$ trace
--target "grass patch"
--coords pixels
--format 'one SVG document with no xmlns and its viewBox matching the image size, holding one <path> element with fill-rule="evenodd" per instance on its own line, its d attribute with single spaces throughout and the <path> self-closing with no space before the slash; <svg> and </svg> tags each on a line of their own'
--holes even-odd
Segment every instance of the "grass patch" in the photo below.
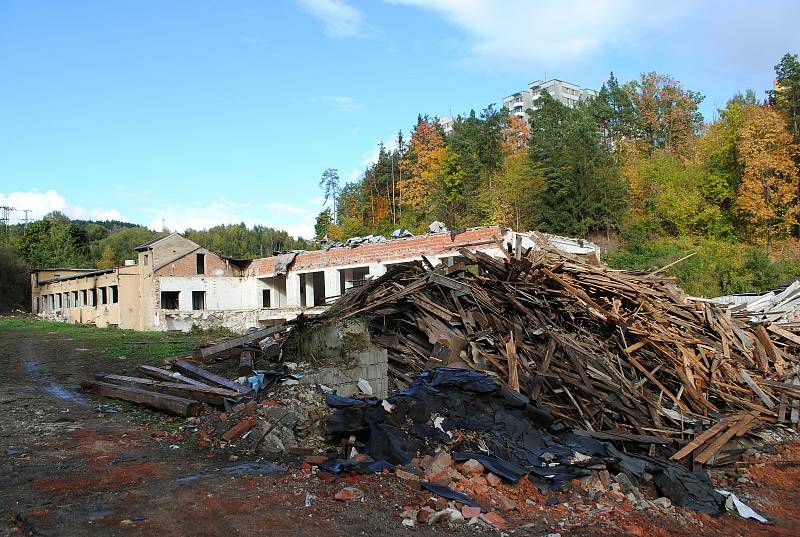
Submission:
<svg viewBox="0 0 800 537">
<path fill-rule="evenodd" d="M 36 333 L 44 331 L 55 333 L 74 342 L 76 347 L 86 347 L 96 351 L 106 358 L 115 358 L 124 357 L 145 364 L 158 364 L 166 357 L 189 355 L 195 347 L 202 343 L 230 336 L 231 332 L 224 330 L 208 330 L 185 333 L 181 332 L 147 332 L 109 328 L 99 328 L 87 325 L 62 323 L 19 317 L 0 317 L 0 333 L 7 330 Z"/>
</svg>

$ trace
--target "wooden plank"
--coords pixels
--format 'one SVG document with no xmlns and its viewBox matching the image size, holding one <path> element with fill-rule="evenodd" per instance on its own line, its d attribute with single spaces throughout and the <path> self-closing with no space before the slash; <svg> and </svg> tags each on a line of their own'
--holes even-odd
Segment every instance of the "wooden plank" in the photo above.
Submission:
<svg viewBox="0 0 800 537">
<path fill-rule="evenodd" d="M 739 374 L 745 382 L 761 400 L 765 405 L 765 406 L 771 410 L 775 410 L 775 405 L 771 400 L 765 393 L 755 382 L 743 368 L 738 369 Z"/>
<path fill-rule="evenodd" d="M 471 287 L 452 278 L 433 272 L 431 272 L 428 277 L 430 282 L 435 283 L 444 287 L 467 294 L 471 293 L 472 289 Z"/>
<path fill-rule="evenodd" d="M 787 340 L 792 342 L 796 344 L 796 345 L 800 345 L 800 335 L 795 334 L 778 326 L 774 324 L 770 324 L 767 329 L 775 334 L 780 336 Z"/>
<path fill-rule="evenodd" d="M 514 333 L 512 330 L 505 344 L 506 353 L 508 368 L 508 387 L 518 392 L 520 391 L 519 380 L 517 366 L 518 360 L 516 346 L 514 340 Z"/>
<path fill-rule="evenodd" d="M 730 420 L 727 416 L 709 428 L 698 435 L 684 447 L 670 457 L 670 459 L 678 461 L 682 459 L 694 451 L 725 428 L 728 424 Z"/>
<path fill-rule="evenodd" d="M 195 386 L 208 387 L 208 385 L 204 383 L 186 376 L 177 371 L 170 371 L 159 367 L 144 365 L 140 365 L 137 370 L 150 377 L 160 380 L 172 382 L 179 382 Z"/>
<path fill-rule="evenodd" d="M 192 363 L 181 359 L 172 360 L 172 365 L 184 373 L 198 377 L 211 384 L 213 384 L 239 392 L 241 394 L 249 393 L 251 389 L 223 377 L 207 371 Z"/>
<path fill-rule="evenodd" d="M 763 325 L 759 325 L 755 327 L 754 332 L 758 340 L 764 348 L 769 359 L 775 362 L 781 359 L 779 352 L 771 340 L 767 331 Z"/>
<path fill-rule="evenodd" d="M 227 339 L 217 344 L 207 347 L 199 348 L 196 352 L 196 356 L 202 360 L 206 360 L 215 355 L 233 348 L 239 347 L 249 343 L 254 343 L 269 336 L 288 329 L 282 325 L 265 328 L 242 336 Z"/>
<path fill-rule="evenodd" d="M 103 396 L 115 398 L 140 404 L 186 417 L 199 415 L 202 409 L 202 404 L 197 401 L 169 395 L 123 386 L 101 382 L 88 380 L 81 383 L 82 388 L 92 393 Z"/>
<path fill-rule="evenodd" d="M 556 340 L 551 338 L 548 344 L 543 361 L 536 377 L 534 387 L 531 394 L 531 399 L 538 402 L 542 386 L 544 380 L 544 376 L 548 373 L 549 367 L 555 351 L 556 345 Z"/>
<path fill-rule="evenodd" d="M 127 386 L 136 388 L 204 402 L 223 408 L 225 398 L 236 398 L 242 396 L 238 392 L 222 388 L 194 386 L 180 383 L 153 380 L 134 377 L 96 372 L 95 379 L 106 383 Z"/>
<path fill-rule="evenodd" d="M 706 448 L 699 454 L 695 457 L 695 461 L 701 464 L 705 464 L 720 451 L 729 440 L 734 437 L 738 429 L 740 416 L 735 422 L 731 423 L 727 430 L 718 436 L 711 445 Z M 754 417 L 751 415 L 747 415 L 742 419 L 749 419 L 751 422 Z"/>
</svg>

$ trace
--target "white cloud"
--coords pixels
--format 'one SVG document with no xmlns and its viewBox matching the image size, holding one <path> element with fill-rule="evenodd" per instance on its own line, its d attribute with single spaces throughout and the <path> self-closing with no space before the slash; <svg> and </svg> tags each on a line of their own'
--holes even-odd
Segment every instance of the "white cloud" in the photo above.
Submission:
<svg viewBox="0 0 800 537">
<path fill-rule="evenodd" d="M 376 29 L 366 23 L 364 15 L 361 11 L 341 0 L 296 0 L 297 4 L 306 12 L 323 23 L 325 28 L 325 33 L 328 37 L 335 38 L 347 37 L 356 38 L 371 38 L 378 34 Z"/>
<path fill-rule="evenodd" d="M 190 205 L 179 204 L 155 208 L 143 208 L 142 211 L 150 215 L 149 227 L 160 230 L 165 225 L 169 230 L 182 232 L 189 228 L 199 230 L 221 225 L 237 224 L 244 222 L 247 226 L 260 225 L 284 230 L 296 237 L 312 238 L 314 234 L 314 227 L 316 212 L 286 203 L 272 202 L 264 206 L 267 210 L 255 208 L 249 203 L 237 203 L 224 197 L 209 203 L 196 202 Z"/>
<path fill-rule="evenodd" d="M 332 106 L 336 109 L 342 112 L 352 112 L 361 108 L 361 103 L 349 96 L 330 96 L 326 95 L 321 97 L 322 101 Z"/>
<path fill-rule="evenodd" d="M 27 192 L 11 192 L 7 194 L 0 193 L 0 205 L 12 206 L 17 210 L 11 213 L 12 222 L 23 221 L 25 216 L 24 210 L 29 210 L 28 217 L 32 220 L 36 220 L 53 211 L 59 211 L 74 219 L 111 220 L 129 221 L 126 217 L 122 216 L 118 210 L 106 208 L 93 208 L 89 209 L 68 203 L 65 197 L 53 189 L 42 192 L 35 189 Z"/>
<path fill-rule="evenodd" d="M 387 0 L 391 3 L 400 4 L 436 11 L 467 32 L 471 38 L 468 48 L 468 58 L 474 60 L 520 66 L 557 64 L 586 57 L 605 47 L 621 46 L 634 40 L 652 24 L 670 19 L 680 10 L 663 6 L 667 3 L 646 2 L 630 0 L 573 0 L 569 3 L 558 0 L 509 0 L 500 4 L 490 0 Z"/>
<path fill-rule="evenodd" d="M 308 213 L 309 210 L 289 204 L 280 202 L 270 202 L 267 206 L 272 213 L 281 214 L 303 215 Z"/>
</svg>

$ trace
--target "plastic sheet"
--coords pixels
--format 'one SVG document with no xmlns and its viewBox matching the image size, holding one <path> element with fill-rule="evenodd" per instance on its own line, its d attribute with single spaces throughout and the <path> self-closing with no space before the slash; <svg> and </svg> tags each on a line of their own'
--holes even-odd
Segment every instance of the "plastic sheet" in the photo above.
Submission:
<svg viewBox="0 0 800 537">
<path fill-rule="evenodd" d="M 407 390 L 387 398 L 391 412 L 378 400 L 365 401 L 334 396 L 326 398 L 334 410 L 328 421 L 328 431 L 335 437 L 355 436 L 365 444 L 368 455 L 395 464 L 407 464 L 413 458 L 453 444 L 446 431 L 470 432 L 457 445 L 466 453 L 454 455 L 474 458 L 499 476 L 514 482 L 527 473 L 535 483 L 549 483 L 556 486 L 565 481 L 592 474 L 586 467 L 603 462 L 613 472 L 625 471 L 639 479 L 650 472 L 661 494 L 670 498 L 675 504 L 712 514 L 721 514 L 723 499 L 711 486 L 706 474 L 693 472 L 674 462 L 620 452 L 611 443 L 572 433 L 556 426 L 549 427 L 548 410 L 536 407 L 525 396 L 498 386 L 490 376 L 473 370 L 453 368 L 438 368 L 422 372 Z"/>
</svg>

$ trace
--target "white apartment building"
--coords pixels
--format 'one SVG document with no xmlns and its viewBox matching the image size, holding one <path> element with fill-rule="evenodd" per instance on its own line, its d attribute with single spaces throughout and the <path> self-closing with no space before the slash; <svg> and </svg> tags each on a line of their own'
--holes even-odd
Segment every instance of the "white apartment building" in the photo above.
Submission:
<svg viewBox="0 0 800 537">
<path fill-rule="evenodd" d="M 597 96 L 597 91 L 568 82 L 557 79 L 552 79 L 546 81 L 538 80 L 530 83 L 527 89 L 503 98 L 503 107 L 507 108 L 509 112 L 523 119 L 527 117 L 527 110 L 536 110 L 536 101 L 545 89 L 553 98 L 572 108 L 579 102 Z"/>
</svg>

